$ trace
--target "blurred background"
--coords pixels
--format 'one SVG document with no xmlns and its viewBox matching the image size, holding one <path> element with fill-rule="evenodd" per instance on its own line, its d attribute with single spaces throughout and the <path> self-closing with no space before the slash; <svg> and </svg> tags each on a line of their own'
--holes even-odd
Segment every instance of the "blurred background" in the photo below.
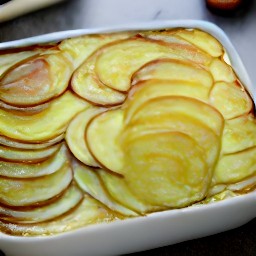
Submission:
<svg viewBox="0 0 256 256">
<path fill-rule="evenodd" d="M 256 74 L 255 70 L 256 52 L 256 1 L 243 0 L 247 5 L 244 9 L 241 5 L 235 12 L 230 11 L 222 12 L 211 9 L 206 7 L 206 1 L 202 0 L 71 0 L 67 1 L 55 0 L 14 0 L 10 1 L 2 0 L 0 7 L 0 42 L 4 42 L 57 31 L 84 28 L 92 28 L 138 22 L 145 22 L 154 20 L 183 19 L 197 19 L 210 21 L 221 27 L 229 37 L 237 50 L 249 74 L 253 83 L 256 84 Z M 256 256 L 256 219 L 245 225 L 237 229 L 220 234 L 175 245 L 149 251 L 133 254 L 139 256 L 154 256 L 158 255 L 165 256 L 169 255 L 176 256 L 190 255 L 195 256 L 213 255 L 252 256 Z M 36 11 L 21 15 L 21 14 L 37 8 L 41 9 Z M 12 4 L 14 9 L 11 11 L 5 7 Z M 15 7 L 14 2 L 19 2 L 19 7 Z M 7 19 L 15 16 L 19 17 L 7 21 Z M 224 2 L 226 1 L 215 0 L 218 2 Z M 234 0 L 232 2 L 243 2 Z"/>
</svg>

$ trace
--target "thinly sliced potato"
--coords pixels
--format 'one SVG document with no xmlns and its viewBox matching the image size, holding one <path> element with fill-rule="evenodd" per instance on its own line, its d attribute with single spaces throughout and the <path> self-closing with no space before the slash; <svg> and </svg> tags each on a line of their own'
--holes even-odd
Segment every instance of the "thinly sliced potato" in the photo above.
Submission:
<svg viewBox="0 0 256 256">
<path fill-rule="evenodd" d="M 118 202 L 126 207 L 135 211 L 142 214 L 149 212 L 151 212 L 154 210 L 159 210 L 160 208 L 155 207 L 151 206 L 140 200 L 136 197 L 136 194 L 133 194 L 129 188 L 126 182 L 126 179 L 107 172 L 103 170 L 99 170 L 98 172 L 103 182 L 103 184 L 112 197 Z"/>
<path fill-rule="evenodd" d="M 209 69 L 213 77 L 215 82 L 219 82 L 221 81 L 229 83 L 235 82 L 237 79 L 235 74 L 231 66 L 229 65 L 224 61 L 217 58 L 214 58 L 212 62 L 209 67 Z"/>
<path fill-rule="evenodd" d="M 208 88 L 211 88 L 213 84 L 213 78 L 211 74 L 199 65 L 195 63 L 182 60 L 172 59 L 160 59 L 149 62 L 145 65 L 135 73 L 132 78 L 132 84 L 136 84 L 138 82 L 142 80 L 157 79 L 165 79 L 185 81 L 194 83 L 198 83 Z"/>
<path fill-rule="evenodd" d="M 90 104 L 77 97 L 73 94 L 67 90 L 61 97 L 57 98 L 51 102 L 49 107 L 41 112 L 37 114 L 28 116 L 22 116 L 13 114 L 0 109 L 0 133 L 5 136 L 15 139 L 30 142 L 38 142 L 48 140 L 61 134 L 65 131 L 68 124 L 73 117 L 80 112 L 90 107 Z"/>
<path fill-rule="evenodd" d="M 39 54 L 43 51 L 43 49 L 37 48 L 33 50 L 32 50 L 17 52 L 2 54 L 0 56 L 0 76 L 1 76 L 10 68 L 20 62 L 24 61 L 24 60 L 32 57 Z"/>
<path fill-rule="evenodd" d="M 208 101 L 208 97 L 209 89 L 199 83 L 194 83 L 186 81 L 174 80 L 163 80 L 154 79 L 150 80 L 142 81 L 132 87 L 128 94 L 125 104 L 123 105 L 124 111 L 124 119 L 130 120 L 137 109 L 146 102 L 151 99 L 163 96 L 182 96 L 191 97 L 206 102 Z"/>
<path fill-rule="evenodd" d="M 182 29 L 175 32 L 175 36 L 176 35 L 184 39 L 193 44 L 197 47 L 208 53 L 213 57 L 217 57 L 221 56 L 224 52 L 224 50 L 220 42 L 214 37 L 208 33 L 205 32 L 197 29 L 189 30 Z"/>
<path fill-rule="evenodd" d="M 99 166 L 98 162 L 96 162 L 94 158 L 91 154 L 87 146 L 87 144 L 85 140 L 85 132 L 88 124 L 92 118 L 102 112 L 106 111 L 106 109 L 104 108 L 98 108 L 94 107 L 86 110 L 77 115 L 70 123 L 67 129 L 65 138 L 68 145 L 75 157 L 85 164 L 90 166 L 97 167 Z"/>
<path fill-rule="evenodd" d="M 0 177 L 0 202 L 6 205 L 13 206 L 25 206 L 38 204 L 50 199 L 58 195 L 62 192 L 68 187 L 72 180 L 72 169 L 68 164 L 64 164 L 59 171 L 53 173 L 53 174 L 33 179 L 15 179 Z"/>
<path fill-rule="evenodd" d="M 133 38 L 114 43 L 104 48 L 99 56 L 98 56 L 95 68 L 97 75 L 101 81 L 103 83 L 109 87 L 121 91 L 125 91 L 129 90 L 132 76 L 135 72 L 148 62 L 160 58 L 169 58 L 183 60 L 187 60 L 206 65 L 212 60 L 208 58 L 209 57 L 192 50 L 188 47 L 184 45 L 171 44 L 142 38 Z"/>
<path fill-rule="evenodd" d="M 256 147 L 252 147 L 254 148 L 246 149 L 237 153 L 222 156 L 218 162 L 215 169 L 214 174 L 214 179 L 216 183 L 233 183 L 241 181 L 246 178 L 256 173 Z"/>
<path fill-rule="evenodd" d="M 0 108 L 4 110 L 9 111 L 15 114 L 26 115 L 31 115 L 39 113 L 49 107 L 49 102 L 48 102 L 34 106 L 24 107 L 19 107 L 10 105 L 2 101 L 0 101 Z"/>
<path fill-rule="evenodd" d="M 72 185 L 71 187 L 67 189 L 63 195 L 54 202 L 44 206 L 32 208 L 31 210 L 16 210 L 0 206 L 0 213 L 1 219 L 7 221 L 11 223 L 37 223 L 53 219 L 62 215 L 73 209 L 81 201 L 83 197 L 83 193 L 76 186 Z"/>
<path fill-rule="evenodd" d="M 54 145 L 47 148 L 39 149 L 27 150 L 14 148 L 3 146 L 0 145 L 0 159 L 9 160 L 9 161 L 18 162 L 30 162 L 28 163 L 40 162 L 48 158 L 59 150 L 60 146 L 60 144 L 56 144 L 58 145 Z M 1 170 L 2 168 L 5 164 L 2 165 L 3 161 L 0 161 L 0 176 L 1 174 Z M 7 172 L 7 171 L 8 170 L 4 171 Z"/>
<path fill-rule="evenodd" d="M 82 190 L 90 195 L 112 210 L 126 216 L 137 216 L 138 214 L 131 210 L 125 207 L 122 203 L 122 201 L 120 204 L 109 194 L 101 180 L 97 174 L 101 171 L 98 169 L 92 170 L 92 169 L 84 165 L 77 163 L 79 162 L 74 162 L 73 164 L 74 174 L 74 178 L 77 183 Z"/>
<path fill-rule="evenodd" d="M 146 134 L 126 144 L 125 155 L 125 165 L 123 172 L 129 188 L 139 199 L 153 206 L 166 207 L 183 207 L 202 199 L 206 194 L 209 182 L 208 168 L 205 162 L 205 155 L 203 149 L 189 136 L 183 133 L 177 132 L 163 132 L 165 133 Z"/>
<path fill-rule="evenodd" d="M 205 160 L 208 166 L 208 172 L 209 176 L 211 176 L 213 168 L 219 156 L 220 150 L 220 136 L 218 136 L 208 127 L 203 123 L 192 116 L 185 114 L 170 113 L 165 115 L 161 114 L 152 118 L 150 116 L 144 117 L 143 116 L 135 123 L 124 128 L 122 135 L 122 144 L 125 149 L 125 144 L 132 140 L 139 139 L 141 135 L 149 134 L 153 134 L 165 131 L 166 132 L 180 132 L 188 135 L 196 141 L 198 145 L 200 145 L 204 152 L 206 157 Z"/>
<path fill-rule="evenodd" d="M 90 225 L 100 223 L 106 223 L 118 219 L 118 216 L 110 210 L 106 208 L 100 203 L 96 200 L 86 195 L 81 204 L 68 214 L 62 216 L 56 219 L 36 224 L 17 224 L 6 222 L 0 221 L 0 230 L 4 233 L 19 236 L 24 236 L 53 235 L 53 234 L 65 232 Z"/>
<path fill-rule="evenodd" d="M 241 86 L 237 83 L 230 83 L 230 84 L 223 82 L 219 82 L 217 83 L 216 83 L 211 91 L 210 96 L 210 100 L 211 104 L 215 107 L 221 112 L 225 119 L 229 119 L 237 117 L 248 113 L 252 110 L 253 106 L 253 103 L 251 99 L 247 93 L 242 86 Z"/>
<path fill-rule="evenodd" d="M 134 33 L 127 33 L 123 32 L 125 33 L 110 34 L 92 35 L 88 35 L 72 38 L 67 39 L 62 41 L 59 46 L 59 48 L 63 54 L 65 54 L 70 60 L 72 62 L 75 69 L 81 65 L 93 52 L 97 50 L 102 46 L 113 41 L 124 39 L 130 37 Z"/>
<path fill-rule="evenodd" d="M 54 150 L 52 154 L 58 150 L 59 148 L 59 151 L 46 160 L 42 162 L 38 163 L 16 163 L 10 162 L 0 161 L 0 176 L 2 176 L 12 178 L 34 178 L 43 176 L 51 174 L 57 171 L 63 166 L 69 162 L 69 158 L 68 151 L 64 143 L 61 147 L 61 149 L 59 145 L 53 147 Z M 40 154 L 35 151 L 31 151 L 29 156 L 30 156 L 34 153 Z"/>
<path fill-rule="evenodd" d="M 88 147 L 91 153 L 99 163 L 103 167 L 116 173 L 122 174 L 123 162 L 123 153 L 120 147 L 119 136 L 123 126 L 123 111 L 120 109 L 116 109 L 100 114 L 93 119 L 87 127 L 85 138 Z"/>
<path fill-rule="evenodd" d="M 39 143 L 27 143 L 9 138 L 4 136 L 0 136 L 0 145 L 4 145 L 6 146 L 15 148 L 20 149 L 29 150 L 33 149 L 35 150 L 42 149 L 53 146 L 54 145 L 62 141 L 64 137 L 64 133 L 61 133 L 63 134 L 58 135 L 54 138 L 51 139 L 47 141 L 43 141 Z"/>
<path fill-rule="evenodd" d="M 101 51 L 99 50 L 82 64 L 74 73 L 72 77 L 71 84 L 73 91 L 86 100 L 96 105 L 105 106 L 109 106 L 121 104 L 125 99 L 125 95 L 122 93 L 112 89 L 108 87 L 100 81 L 95 73 L 95 65 L 97 58 Z"/>
<path fill-rule="evenodd" d="M 64 92 L 67 87 L 73 70 L 71 64 L 67 58 L 65 58 L 63 54 L 59 53 L 47 54 L 35 58 L 21 64 L 13 69 L 10 69 L 5 75 L 1 77 L 0 84 L 0 99 L 5 102 L 13 105 L 24 106 L 29 106 L 39 104 L 59 95 Z"/>
<path fill-rule="evenodd" d="M 148 117 L 152 117 L 152 119 L 160 114 L 166 114 L 170 113 L 181 114 L 189 115 L 201 122 L 214 131 L 218 136 L 222 134 L 224 122 L 222 115 L 214 108 L 207 104 L 195 99 L 189 97 L 179 96 L 163 96 L 165 97 L 160 97 L 148 100 L 144 104 L 139 107 L 131 118 L 131 120 L 127 119 L 125 121 L 126 125 L 127 124 L 135 122 L 141 118 Z"/>
<path fill-rule="evenodd" d="M 223 133 L 222 140 L 222 153 L 224 154 L 228 154 L 233 153 L 244 150 L 251 147 L 256 146 L 256 121 L 254 115 L 250 114 L 248 115 L 241 116 L 230 120 L 226 120 Z"/>
</svg>

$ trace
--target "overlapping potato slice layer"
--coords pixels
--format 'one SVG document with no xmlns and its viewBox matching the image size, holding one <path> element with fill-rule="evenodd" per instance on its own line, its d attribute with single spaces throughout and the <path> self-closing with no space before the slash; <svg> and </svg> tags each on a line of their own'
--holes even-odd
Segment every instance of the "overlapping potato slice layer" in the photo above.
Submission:
<svg viewBox="0 0 256 256">
<path fill-rule="evenodd" d="M 83 198 L 83 194 L 77 187 L 72 185 L 71 187 L 67 189 L 63 195 L 56 201 L 47 205 L 40 207 L 36 207 L 29 210 L 16 210 L 0 206 L 0 215 L 4 221 L 8 221 L 12 223 L 37 223 L 49 220 L 58 217 L 67 212 L 71 210 L 76 206 L 77 206 L 82 199 Z"/>
<path fill-rule="evenodd" d="M 35 58 L 20 64 L 16 67 L 10 70 L 1 77 L 0 84 L 0 99 L 13 105 L 24 106 L 39 104 L 59 95 L 66 90 L 70 78 L 72 73 L 72 66 L 68 59 L 67 60 L 61 52 L 53 54 L 46 54 Z"/>
<path fill-rule="evenodd" d="M 202 54 L 202 60 L 200 54 L 197 53 L 195 54 L 188 49 L 180 47 L 178 47 L 174 44 L 169 44 L 161 43 L 140 38 L 133 38 L 135 39 L 130 39 L 117 43 L 107 46 L 97 58 L 96 67 L 95 65 L 96 72 L 99 78 L 104 84 L 113 89 L 121 91 L 127 91 L 130 87 L 130 83 L 133 73 L 146 63 L 155 59 L 162 58 L 170 58 L 182 60 L 192 60 L 196 62 L 204 64 L 207 64 L 211 61 Z M 196 58 L 199 56 L 199 59 Z"/>
<path fill-rule="evenodd" d="M 12 148 L 0 145 L 0 159 L 1 159 L 18 162 L 38 162 L 42 161 L 46 159 L 58 151 L 59 147 L 59 145 L 49 146 L 51 147 L 40 149 L 26 150 L 22 149 Z M 0 164 L 0 169 L 2 168 L 2 164 Z M 7 173 L 10 171 L 6 171 Z"/>
<path fill-rule="evenodd" d="M 256 186 L 256 128 L 253 102 L 233 70 L 222 45 L 211 35 L 198 29 L 172 29 L 157 31 L 144 31 L 99 35 L 90 35 L 67 39 L 57 44 L 16 53 L 5 53 L 0 56 L 0 152 L 0 231 L 11 234 L 27 236 L 55 234 L 91 224 L 144 215 L 157 211 L 209 203 L 252 191 Z"/>
<path fill-rule="evenodd" d="M 175 59 L 161 59 L 159 60 L 155 60 L 148 63 L 140 69 L 133 75 L 132 80 L 132 84 L 135 84 L 142 80 L 157 79 L 163 79 L 183 81 L 187 81 L 193 83 L 198 83 L 210 89 L 213 83 L 213 78 L 211 74 L 201 66 L 193 62 L 184 61 Z"/>
<path fill-rule="evenodd" d="M 70 123 L 67 129 L 65 138 L 70 149 L 76 158 L 78 159 L 85 164 L 91 166 L 95 167 L 99 167 L 99 164 L 92 155 L 89 150 L 85 139 L 85 131 L 87 128 L 88 123 L 90 122 L 93 117 L 107 110 L 103 108 L 99 108 L 93 107 L 88 109 L 87 109 L 76 116 Z"/>
<path fill-rule="evenodd" d="M 72 170 L 69 164 L 64 164 L 60 169 L 52 174 L 40 177 L 33 179 L 12 179 L 4 177 L 0 177 L 0 202 L 6 205 L 13 206 L 26 206 L 41 203 L 54 197 L 58 195 L 64 191 L 72 181 Z"/>
<path fill-rule="evenodd" d="M 67 90 L 61 97 L 56 99 L 51 102 L 49 107 L 41 112 L 37 114 L 28 116 L 22 116 L 13 114 L 0 109 L 0 131 L 3 135 L 11 138 L 20 140 L 25 141 L 43 141 L 48 140 L 61 134 L 65 131 L 68 124 L 71 119 L 77 114 L 90 106 L 90 104 L 80 99 L 73 94 Z"/>
<path fill-rule="evenodd" d="M 26 156 L 24 153 L 24 159 L 21 153 L 19 160 L 23 160 L 24 163 L 9 162 L 0 161 L 0 176 L 12 178 L 32 178 L 39 177 L 51 174 L 57 171 L 66 163 L 68 163 L 68 154 L 66 146 L 63 144 L 61 147 L 58 145 L 53 148 L 54 151 L 52 153 L 49 148 L 50 154 L 47 160 L 37 163 L 31 163 L 31 160 L 26 158 Z M 37 157 L 35 156 L 36 152 L 38 158 L 33 158 L 33 159 L 40 160 L 39 152 L 32 151 L 28 156 Z M 58 153 L 52 154 L 59 149 Z M 41 151 L 41 154 L 44 154 L 45 149 L 44 151 Z M 30 163 L 25 163 L 26 161 Z"/>
<path fill-rule="evenodd" d="M 59 217 L 52 220 L 34 224 L 20 224 L 0 221 L 0 230 L 3 232 L 14 235 L 25 236 L 51 235 L 60 233 L 65 232 L 76 229 L 82 226 L 87 226 L 93 224 L 105 222 L 109 222 L 115 220 L 119 218 L 114 212 L 108 209 L 103 205 L 96 200 L 90 197 L 85 195 L 83 201 L 74 209 L 68 214 Z"/>
<path fill-rule="evenodd" d="M 120 204 L 116 201 L 106 189 L 105 184 L 101 181 L 101 177 L 99 177 L 99 173 L 101 173 L 100 169 L 92 169 L 77 162 L 73 162 L 74 174 L 74 178 L 77 183 L 82 190 L 90 195 L 105 205 L 112 210 L 126 216 L 137 216 L 137 213 L 123 206 L 123 202 Z M 104 173 L 105 175 L 105 170 Z"/>
</svg>

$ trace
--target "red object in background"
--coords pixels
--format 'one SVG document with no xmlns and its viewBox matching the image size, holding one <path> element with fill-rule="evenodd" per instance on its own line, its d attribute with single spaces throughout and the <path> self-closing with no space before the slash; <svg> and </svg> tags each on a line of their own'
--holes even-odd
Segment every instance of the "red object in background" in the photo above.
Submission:
<svg viewBox="0 0 256 256">
<path fill-rule="evenodd" d="M 208 8 L 208 9 L 214 13 L 225 16 L 234 15 L 238 14 L 244 11 L 249 5 L 252 1 L 253 0 L 206 0 L 206 4 Z"/>
</svg>

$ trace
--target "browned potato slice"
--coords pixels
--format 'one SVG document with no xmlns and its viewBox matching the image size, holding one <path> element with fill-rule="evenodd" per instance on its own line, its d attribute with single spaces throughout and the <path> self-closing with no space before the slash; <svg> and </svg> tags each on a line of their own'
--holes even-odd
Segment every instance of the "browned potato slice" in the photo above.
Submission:
<svg viewBox="0 0 256 256">
<path fill-rule="evenodd" d="M 125 99 L 125 95 L 122 93 L 114 90 L 108 87 L 100 81 L 95 73 L 95 64 L 98 56 L 100 52 L 101 51 L 97 52 L 84 62 L 74 73 L 71 81 L 72 89 L 80 96 L 86 100 L 96 105 L 107 106 L 117 105 L 122 103 Z"/>
<path fill-rule="evenodd" d="M 126 144 L 125 153 L 125 164 L 123 172 L 129 188 L 139 199 L 151 205 L 162 207 L 183 207 L 201 199 L 205 196 L 209 182 L 208 168 L 204 160 L 205 156 L 203 149 L 189 136 L 179 132 L 163 132 L 143 135 Z"/>
<path fill-rule="evenodd" d="M 70 60 L 72 62 L 75 69 L 81 65 L 91 54 L 102 46 L 113 41 L 119 40 L 127 38 L 133 34 L 131 33 L 119 33 L 115 34 L 110 34 L 92 35 L 88 35 L 72 38 L 67 39 L 62 41 L 59 46 L 60 49 Z"/>
<path fill-rule="evenodd" d="M 75 186 L 73 185 L 67 189 L 63 195 L 54 202 L 44 206 L 38 207 L 33 208 L 29 210 L 16 210 L 0 206 L 0 211 L 1 219 L 13 223 L 36 223 L 45 221 L 53 219 L 66 213 L 71 210 L 80 203 L 83 197 L 82 192 Z"/>
<path fill-rule="evenodd" d="M 33 163 L 42 161 L 48 158 L 58 151 L 60 147 L 60 145 L 54 145 L 46 148 L 40 149 L 27 150 L 14 148 L 3 146 L 0 145 L 0 159 L 2 159 L 11 161 L 16 162 L 26 162 Z M 5 169 L 6 167 L 3 161 L 0 161 L 0 176 L 4 167 Z M 4 172 L 10 172 L 6 170 L 9 168 L 7 167 L 7 168 Z M 11 163 L 10 163 L 6 163 L 8 167 L 9 164 L 11 165 Z M 3 166 L 1 165 L 3 162 Z"/>
<path fill-rule="evenodd" d="M 48 108 L 50 103 L 48 102 L 34 106 L 25 107 L 21 107 L 13 106 L 2 101 L 0 101 L 0 108 L 6 111 L 8 111 L 15 114 L 26 115 L 32 115 L 40 112 L 47 108 Z"/>
<path fill-rule="evenodd" d="M 128 94 L 127 99 L 124 105 L 125 119 L 130 120 L 137 109 L 146 102 L 151 99 L 163 96 L 185 96 L 195 98 L 207 102 L 208 98 L 209 88 L 206 87 L 199 83 L 194 83 L 186 81 L 174 80 L 163 80 L 151 79 L 153 80 L 148 80 L 140 82 L 132 87 Z"/>
<path fill-rule="evenodd" d="M 15 139 L 30 142 L 38 142 L 48 140 L 61 134 L 65 131 L 68 124 L 73 117 L 80 112 L 90 107 L 90 104 L 75 96 L 71 92 L 67 91 L 61 97 L 57 98 L 51 102 L 49 107 L 38 114 L 26 116 L 24 115 L 17 115 L 5 111 L 0 109 L 0 133 L 5 136 Z"/>
<path fill-rule="evenodd" d="M 213 78 L 211 74 L 199 65 L 195 63 L 191 62 L 174 59 L 161 59 L 159 60 L 155 60 L 148 63 L 140 69 L 133 75 L 132 80 L 132 84 L 136 84 L 138 81 L 152 79 L 165 79 L 185 81 L 195 83 L 199 83 L 210 89 L 213 84 Z"/>
<path fill-rule="evenodd" d="M 192 51 L 189 47 L 182 45 L 172 44 L 141 38 L 133 38 L 114 43 L 104 48 L 104 49 L 98 57 L 95 68 L 98 76 L 102 83 L 113 89 L 120 91 L 125 91 L 129 90 L 132 76 L 135 72 L 148 62 L 160 58 L 169 58 L 183 60 L 187 60 L 206 65 L 212 60 L 205 55 Z"/>
<path fill-rule="evenodd" d="M 64 136 L 63 132 L 62 134 L 58 135 L 54 138 L 51 139 L 47 141 L 43 141 L 39 143 L 27 143 L 9 138 L 4 136 L 0 136 L 0 144 L 3 145 L 14 148 L 28 150 L 33 149 L 37 150 L 38 149 L 42 149 L 53 146 L 54 145 L 62 141 L 64 137 Z"/>
<path fill-rule="evenodd" d="M 119 136 L 123 126 L 123 111 L 120 109 L 115 109 L 101 114 L 92 119 L 90 123 L 87 127 L 85 138 L 89 149 L 91 153 L 100 164 L 103 167 L 113 172 L 121 174 L 123 166 L 123 153 L 120 147 L 119 140 Z"/>
<path fill-rule="evenodd" d="M 148 212 L 150 212 L 154 210 L 159 210 L 159 208 L 151 206 L 140 200 L 135 196 L 137 195 L 132 193 L 128 186 L 125 178 L 116 176 L 116 175 L 109 173 L 103 170 L 100 170 L 99 173 L 104 185 L 107 189 L 107 190 L 114 199 L 121 204 L 133 210 L 142 214 Z"/>
<path fill-rule="evenodd" d="M 170 114 L 168 113 L 177 114 L 183 114 L 193 116 L 193 118 L 199 121 L 211 129 L 215 134 L 220 135 L 222 134 L 224 122 L 222 115 L 214 108 L 207 104 L 195 99 L 187 97 L 179 96 L 167 96 L 163 97 L 160 97 L 148 100 L 144 104 L 139 107 L 131 118 L 131 120 L 125 120 L 126 125 L 130 122 L 135 122 L 141 118 L 151 117 L 153 119 L 160 114 Z"/>
<path fill-rule="evenodd" d="M 98 175 L 100 171 L 100 169 L 92 169 L 84 165 L 80 164 L 77 161 L 73 163 L 74 174 L 74 178 L 77 183 L 81 189 L 102 203 L 112 210 L 126 216 L 135 216 L 139 215 L 136 212 L 132 211 L 124 206 L 122 202 L 118 202 L 109 194 L 101 180 Z"/>
<path fill-rule="evenodd" d="M 229 119 L 237 117 L 248 113 L 252 110 L 253 106 L 252 100 L 242 86 L 241 86 L 237 83 L 233 83 L 229 84 L 224 82 L 219 82 L 217 83 L 216 83 L 211 91 L 210 96 L 210 100 L 211 104 L 215 107 L 221 112 L 225 119 Z"/>
<path fill-rule="evenodd" d="M 179 30 L 174 34 L 184 39 L 193 44 L 204 51 L 208 53 L 213 57 L 217 57 L 221 56 L 224 52 L 223 48 L 221 44 L 218 40 L 208 33 L 195 29 L 191 30 L 181 29 L 183 30 Z"/>
<path fill-rule="evenodd" d="M 72 65 L 67 58 L 65 58 L 63 54 L 59 53 L 47 54 L 35 58 L 20 64 L 12 69 L 8 70 L 8 72 L 1 77 L 0 84 L 0 99 L 7 103 L 20 106 L 27 106 L 39 104 L 59 95 L 67 88 L 72 72 Z"/>
<path fill-rule="evenodd" d="M 59 149 L 58 153 L 55 154 L 48 159 L 42 162 L 38 163 L 16 163 L 10 162 L 0 161 L 0 176 L 2 176 L 12 178 L 34 178 L 43 176 L 51 174 L 59 170 L 63 165 L 68 164 L 69 158 L 68 152 L 66 147 L 64 143 L 61 147 L 61 149 L 59 145 L 55 146 L 53 146 L 53 151 L 54 150 L 52 154 Z M 32 154 L 30 150 L 30 154 L 27 152 L 29 156 L 30 156 L 37 153 L 38 154 L 35 150 Z M 22 151 L 24 152 L 20 152 L 20 158 L 23 153 L 25 157 L 26 152 Z M 18 156 L 14 154 L 16 152 L 12 152 L 14 155 L 14 157 L 18 158 Z"/>
<path fill-rule="evenodd" d="M 68 164 L 65 164 L 56 172 L 52 174 L 37 178 L 31 179 L 13 179 L 2 177 L 0 177 L 0 202 L 6 205 L 13 206 L 23 206 L 34 205 L 43 202 L 52 198 L 58 195 L 66 189 L 72 180 L 72 170 Z"/>
<path fill-rule="evenodd" d="M 232 67 L 222 60 L 215 58 L 212 62 L 209 67 L 211 73 L 213 77 L 215 82 L 223 81 L 224 82 L 231 83 L 236 81 L 236 76 L 232 68 Z"/>
<path fill-rule="evenodd" d="M 51 221 L 44 222 L 36 224 L 17 224 L 5 222 L 0 222 L 0 230 L 5 233 L 20 236 L 27 236 L 50 235 L 65 232 L 90 225 L 98 223 L 106 223 L 118 219 L 118 216 L 104 206 L 96 200 L 86 195 L 81 204 L 75 208 L 71 212 Z"/>
<path fill-rule="evenodd" d="M 229 120 L 226 120 L 223 133 L 222 140 L 222 153 L 224 154 L 228 154 L 237 152 L 251 147 L 256 146 L 256 122 L 255 117 L 251 114 L 247 115 L 245 115 L 240 117 Z"/>
<path fill-rule="evenodd" d="M 240 152 L 227 155 L 225 155 L 221 158 L 217 164 L 214 174 L 214 179 L 216 183 L 233 183 L 238 182 L 252 175 L 255 175 L 256 171 L 256 147 L 255 147 L 241 151 Z"/>
<path fill-rule="evenodd" d="M 106 111 L 106 109 L 104 108 L 98 108 L 94 107 L 86 110 L 77 115 L 70 123 L 67 129 L 65 138 L 70 149 L 76 158 L 78 159 L 85 164 L 91 166 L 97 167 L 100 165 L 95 160 L 88 149 L 87 144 L 85 140 L 85 132 L 88 124 L 92 118 L 102 112 Z"/>
</svg>

